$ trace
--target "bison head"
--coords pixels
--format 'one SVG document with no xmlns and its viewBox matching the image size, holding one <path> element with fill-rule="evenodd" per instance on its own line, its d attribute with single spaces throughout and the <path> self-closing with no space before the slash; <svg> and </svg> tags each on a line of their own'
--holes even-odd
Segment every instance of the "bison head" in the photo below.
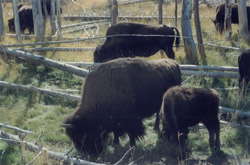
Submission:
<svg viewBox="0 0 250 165">
<path fill-rule="evenodd" d="M 101 47 L 103 46 L 99 46 L 95 48 L 97 49 L 94 51 L 94 62 L 105 62 L 106 61 L 105 58 L 106 60 L 105 56 L 106 56 L 105 48 Z"/>
<path fill-rule="evenodd" d="M 82 118 L 78 115 L 72 115 L 65 119 L 64 124 L 61 125 L 65 127 L 66 127 L 66 134 L 70 137 L 73 142 L 75 147 L 79 152 L 83 153 L 87 153 L 98 156 L 102 151 L 103 149 L 104 138 L 105 140 L 107 136 L 106 132 L 102 130 L 101 126 L 97 125 L 92 119 L 92 121 Z"/>
<path fill-rule="evenodd" d="M 120 54 L 119 49 L 106 47 L 104 46 L 98 46 L 94 52 L 94 62 L 104 62 L 118 58 L 119 58 L 120 55 L 118 54 Z"/>
<path fill-rule="evenodd" d="M 212 19 L 212 23 L 213 22 L 217 32 L 220 32 L 218 33 L 222 34 L 224 30 L 224 21 L 217 21 L 216 19 Z"/>
<path fill-rule="evenodd" d="M 9 31 L 13 33 L 15 32 L 14 18 L 10 19 L 9 18 L 8 23 Z"/>
</svg>

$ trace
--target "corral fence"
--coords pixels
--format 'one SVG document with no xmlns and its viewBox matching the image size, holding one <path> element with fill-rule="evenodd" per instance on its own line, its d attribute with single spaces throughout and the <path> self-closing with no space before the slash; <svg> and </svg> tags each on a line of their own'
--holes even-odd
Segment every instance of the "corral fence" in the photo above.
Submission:
<svg viewBox="0 0 250 165">
<path fill-rule="evenodd" d="M 71 73 L 84 78 L 87 76 L 90 71 L 82 68 L 77 67 L 79 66 L 84 67 L 95 67 L 99 65 L 98 63 L 68 63 L 59 62 L 54 60 L 48 59 L 43 56 L 36 55 L 31 53 L 24 52 L 19 50 L 15 50 L 8 48 L 4 47 L 0 47 L 0 55 L 15 56 L 16 58 L 20 58 L 24 61 L 30 61 L 34 63 L 41 64 L 47 66 L 54 67 L 61 70 Z M 180 67 L 182 75 L 187 76 L 196 76 L 207 77 L 222 78 L 237 79 L 239 78 L 239 74 L 234 72 L 238 72 L 238 67 L 234 67 L 212 66 L 206 66 L 186 65 L 180 65 Z M 68 98 L 75 100 L 79 100 L 79 97 L 72 96 L 67 94 L 63 94 L 59 92 L 47 91 L 38 88 L 36 89 L 33 87 L 28 87 L 20 86 L 19 90 L 20 89 L 25 90 L 30 90 L 34 92 L 41 92 L 45 94 L 54 95 L 52 94 L 57 93 L 59 97 L 63 97 Z M 9 86 L 12 88 L 15 86 L 8 85 L 8 83 L 1 82 L 2 86 Z"/>
<path fill-rule="evenodd" d="M 50 19 L 52 34 L 56 34 L 57 39 L 61 39 L 63 34 L 64 33 L 68 33 L 85 29 L 86 28 L 91 28 L 95 27 L 93 22 L 91 26 L 84 27 L 86 23 L 63 26 L 61 26 L 61 18 L 66 19 L 75 20 L 73 19 L 90 20 L 95 21 L 97 20 L 102 21 L 102 24 L 108 24 L 106 23 L 115 24 L 119 20 L 127 20 L 134 19 L 132 20 L 141 19 L 158 19 L 158 23 L 162 25 L 162 19 L 169 19 L 169 18 L 177 20 L 177 14 L 174 16 L 163 16 L 162 7 L 164 3 L 168 3 L 170 1 L 161 0 L 157 0 L 158 4 L 158 15 L 150 16 L 122 16 L 118 14 L 118 5 L 125 5 L 150 1 L 157 1 L 155 0 L 131 0 L 119 2 L 116 0 L 109 0 L 106 7 L 110 8 L 110 16 L 94 16 L 83 14 L 85 15 L 69 15 L 65 14 L 61 15 L 60 8 L 62 4 L 67 4 L 66 0 L 51 0 L 51 15 L 49 15 Z M 47 18 L 47 14 L 45 11 L 45 21 L 42 15 L 42 4 L 35 0 L 23 0 L 20 2 L 32 2 L 33 15 L 35 35 L 37 41 L 43 41 L 45 37 L 45 26 Z M 20 1 L 16 0 L 0 0 L 0 18 L 3 18 L 2 4 L 12 3 L 13 9 L 13 13 L 15 22 L 16 36 L 17 40 L 20 44 L 22 41 L 22 36 L 20 30 L 20 22 L 18 12 L 18 5 Z M 5 33 L 3 19 L 0 19 L 0 38 L 3 38 Z M 200 3 L 213 4 L 219 4 L 211 0 L 201 0 Z M 72 28 L 68 30 L 62 33 L 62 28 Z M 39 0 L 39 2 L 45 2 L 45 0 Z M 81 5 L 76 2 L 71 1 L 78 5 Z M 71 29 L 74 27 L 79 27 L 77 28 Z M 44 30 L 38 30 L 42 28 Z M 177 23 L 174 24 L 177 25 Z"/>
</svg>

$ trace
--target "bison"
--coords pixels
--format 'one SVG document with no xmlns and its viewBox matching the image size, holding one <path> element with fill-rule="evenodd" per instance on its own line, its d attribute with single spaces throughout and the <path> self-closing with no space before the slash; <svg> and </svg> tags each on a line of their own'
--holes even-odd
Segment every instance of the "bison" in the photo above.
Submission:
<svg viewBox="0 0 250 165">
<path fill-rule="evenodd" d="M 225 10 L 225 4 L 223 4 L 219 5 L 216 9 L 216 16 L 214 20 L 212 20 L 214 24 L 217 31 L 221 34 L 223 33 L 224 29 Z M 231 21 L 232 24 L 239 24 L 238 13 L 238 5 L 236 4 L 232 4 Z M 248 23 L 249 24 L 248 26 L 250 31 L 250 6 L 247 6 Z"/>
<path fill-rule="evenodd" d="M 108 28 L 106 35 L 106 40 L 102 46 L 97 47 L 94 53 L 94 62 L 103 62 L 121 57 L 133 57 L 137 56 L 146 57 L 153 55 L 160 50 L 164 50 L 168 57 L 175 60 L 175 54 L 172 47 L 175 39 L 176 48 L 179 46 L 180 38 L 179 31 L 174 27 L 169 27 L 165 25 L 152 26 L 143 24 L 131 23 L 119 23 Z M 176 36 L 175 34 L 176 31 Z"/>
<path fill-rule="evenodd" d="M 243 52 L 238 58 L 238 64 L 240 77 L 239 80 L 239 88 L 243 95 L 244 98 L 246 93 L 246 88 L 250 80 L 250 50 Z"/>
<path fill-rule="evenodd" d="M 109 133 L 113 132 L 115 137 L 114 142 L 119 143 L 119 136 L 123 135 L 127 133 L 129 137 L 131 146 L 135 146 L 135 140 L 142 138 L 145 133 L 142 121 L 145 118 L 157 113 L 156 124 L 159 124 L 158 113 L 160 109 L 163 94 L 169 87 L 181 84 L 181 74 L 178 63 L 172 59 L 150 60 L 131 58 L 120 58 L 102 64 L 88 74 L 83 87 L 82 98 L 79 108 L 65 119 L 64 123 L 61 125 L 66 127 L 66 134 L 70 137 L 78 151 L 82 153 L 88 153 L 92 155 L 97 155 L 102 152 Z"/>
<path fill-rule="evenodd" d="M 30 34 L 34 34 L 34 28 L 33 17 L 32 6 L 28 4 L 19 4 L 18 7 L 18 12 L 19 16 L 20 26 L 21 33 L 25 33 L 24 32 L 27 28 Z M 8 20 L 9 31 L 13 33 L 15 33 L 15 29 L 14 18 L 12 18 Z M 45 4 L 47 12 L 50 16 L 51 12 L 51 1 L 49 0 L 45 0 Z M 41 0 L 42 13 L 44 19 L 45 16 L 45 10 Z M 60 12 L 62 12 L 62 10 L 60 7 Z M 57 12 L 56 13 L 57 15 Z"/>
<path fill-rule="evenodd" d="M 168 89 L 164 94 L 161 108 L 160 113 L 160 119 L 163 125 L 162 131 L 162 135 L 168 139 L 175 140 L 173 141 L 180 142 L 181 149 L 185 148 L 185 143 L 187 136 L 189 132 L 188 127 L 196 125 L 201 122 L 205 125 L 209 132 L 209 139 L 210 147 L 212 151 L 216 151 L 220 149 L 220 123 L 218 117 L 219 97 L 217 92 L 213 89 L 192 88 L 188 88 L 179 86 L 175 86 Z M 177 140 L 180 138 L 180 141 Z"/>
<path fill-rule="evenodd" d="M 22 5 L 18 12 L 19 16 L 20 26 L 21 33 L 25 33 L 24 32 L 27 28 L 30 34 L 34 34 L 34 25 L 33 21 L 32 6 L 24 5 Z M 15 31 L 15 29 L 14 18 L 12 18 L 8 20 L 9 31 L 14 33 Z"/>
</svg>

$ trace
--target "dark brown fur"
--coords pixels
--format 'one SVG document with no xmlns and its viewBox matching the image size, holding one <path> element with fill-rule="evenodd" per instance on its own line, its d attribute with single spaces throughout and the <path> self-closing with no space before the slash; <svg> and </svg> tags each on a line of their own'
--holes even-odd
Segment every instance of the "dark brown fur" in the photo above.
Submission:
<svg viewBox="0 0 250 165">
<path fill-rule="evenodd" d="M 34 27 L 33 18 L 32 7 L 30 6 L 24 5 L 19 9 L 18 13 L 19 15 L 20 27 L 21 33 L 25 33 L 24 32 L 27 28 L 30 34 L 34 34 Z M 14 18 L 8 20 L 9 31 L 14 33 L 15 31 L 15 29 Z"/>
<path fill-rule="evenodd" d="M 225 11 L 225 4 L 223 4 L 219 5 L 216 9 L 216 16 L 214 20 L 212 20 L 214 24 L 217 31 L 221 34 L 223 33 L 225 29 L 224 27 Z M 236 4 L 232 4 L 231 22 L 233 24 L 239 24 L 238 13 L 238 5 Z M 250 6 L 247 6 L 248 25 L 249 30 L 250 28 Z"/>
<path fill-rule="evenodd" d="M 32 6 L 28 4 L 19 4 L 18 6 L 18 10 L 20 25 L 20 29 L 21 33 L 24 33 L 27 28 L 30 34 L 34 34 L 34 28 L 33 17 Z M 14 18 L 12 18 L 8 20 L 9 31 L 12 33 L 15 33 L 15 29 Z M 45 0 L 45 4 L 47 11 L 48 15 L 52 14 L 51 13 L 51 0 Z M 42 12 L 43 18 L 45 15 L 45 9 L 44 9 L 42 1 L 41 2 Z M 62 12 L 62 9 L 59 10 Z"/>
<path fill-rule="evenodd" d="M 112 36 L 106 38 L 105 43 L 101 46 L 97 47 L 94 53 L 94 62 L 103 62 L 121 57 L 136 57 L 134 56 L 148 57 L 155 54 L 160 50 L 164 50 L 166 54 L 167 54 L 169 58 L 175 59 L 175 54 L 172 47 L 176 37 L 176 43 L 175 43 L 178 48 L 179 44 L 179 31 L 174 27 L 167 27 L 166 25 L 162 25 L 154 26 L 141 24 L 131 23 L 120 23 L 109 27 L 106 33 L 106 36 Z M 146 36 L 144 35 L 168 35 L 166 36 Z M 140 36 L 126 36 L 126 34 L 131 35 L 142 35 Z M 118 34 L 123 36 L 112 37 L 114 35 L 118 35 Z M 176 35 L 175 33 L 176 30 Z"/>
<path fill-rule="evenodd" d="M 70 124 L 74 127 L 66 129 L 66 133 L 72 140 L 78 151 L 90 153 L 96 155 L 102 152 L 107 135 L 112 131 L 115 135 L 115 141 L 119 143 L 118 137 L 126 133 L 129 135 L 131 146 L 135 145 L 135 140 L 140 138 L 145 134 L 142 119 L 152 116 L 154 113 L 158 113 L 160 108 L 163 94 L 169 87 L 181 84 L 181 75 L 179 65 L 173 60 L 168 59 L 151 61 L 147 60 L 131 58 L 121 58 L 104 63 L 99 66 L 87 76 L 83 89 L 82 100 L 79 108 L 73 113 L 65 119 L 64 124 Z"/>
<path fill-rule="evenodd" d="M 246 94 L 246 87 L 247 87 L 250 80 L 250 50 L 247 51 L 242 53 L 238 58 L 238 64 L 240 77 L 239 80 L 239 87 L 241 92 L 242 92 L 244 98 Z"/>
<path fill-rule="evenodd" d="M 180 141 L 182 148 L 184 148 L 188 133 L 189 132 L 188 127 L 194 126 L 201 122 L 205 125 L 209 132 L 209 139 L 210 147 L 212 151 L 220 149 L 220 123 L 218 119 L 218 115 L 219 99 L 218 93 L 213 89 L 193 88 L 188 88 L 177 86 L 168 89 L 164 95 L 160 115 L 163 124 L 163 128 L 162 132 L 166 137 L 175 141 L 178 141 L 178 133 L 180 133 Z"/>
</svg>

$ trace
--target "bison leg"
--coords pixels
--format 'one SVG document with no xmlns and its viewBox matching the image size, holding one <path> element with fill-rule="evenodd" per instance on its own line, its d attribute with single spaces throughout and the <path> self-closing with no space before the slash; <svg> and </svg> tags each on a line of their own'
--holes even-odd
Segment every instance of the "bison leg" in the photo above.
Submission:
<svg viewBox="0 0 250 165">
<path fill-rule="evenodd" d="M 246 94 L 246 83 L 247 85 L 245 77 L 240 77 L 239 82 L 239 92 L 240 96 L 242 96 L 244 98 Z"/>
<path fill-rule="evenodd" d="M 174 52 L 172 47 L 167 47 L 165 50 L 166 55 L 170 58 L 173 59 L 175 59 L 175 52 Z"/>
<path fill-rule="evenodd" d="M 139 119 L 133 119 L 127 122 L 129 122 L 129 125 L 127 125 L 128 131 L 127 130 L 130 141 L 130 146 L 132 146 L 130 147 L 135 146 L 135 140 L 140 138 L 141 136 L 142 138 L 145 133 L 145 131 L 142 121 Z"/>
<path fill-rule="evenodd" d="M 119 133 L 114 131 L 114 144 L 119 144 Z"/>
<path fill-rule="evenodd" d="M 156 118 L 154 128 L 155 131 L 159 131 L 159 112 L 156 113 Z"/>
<path fill-rule="evenodd" d="M 218 119 L 216 116 L 216 120 L 214 117 L 213 119 L 215 120 L 205 121 L 203 122 L 207 129 L 208 129 L 209 135 L 209 142 L 211 151 L 214 152 L 215 149 L 218 150 L 220 149 L 220 124 Z"/>
<path fill-rule="evenodd" d="M 216 125 L 215 134 L 216 132 L 216 139 L 215 144 L 216 150 L 220 150 L 220 124 L 219 120 L 217 120 Z"/>
</svg>

